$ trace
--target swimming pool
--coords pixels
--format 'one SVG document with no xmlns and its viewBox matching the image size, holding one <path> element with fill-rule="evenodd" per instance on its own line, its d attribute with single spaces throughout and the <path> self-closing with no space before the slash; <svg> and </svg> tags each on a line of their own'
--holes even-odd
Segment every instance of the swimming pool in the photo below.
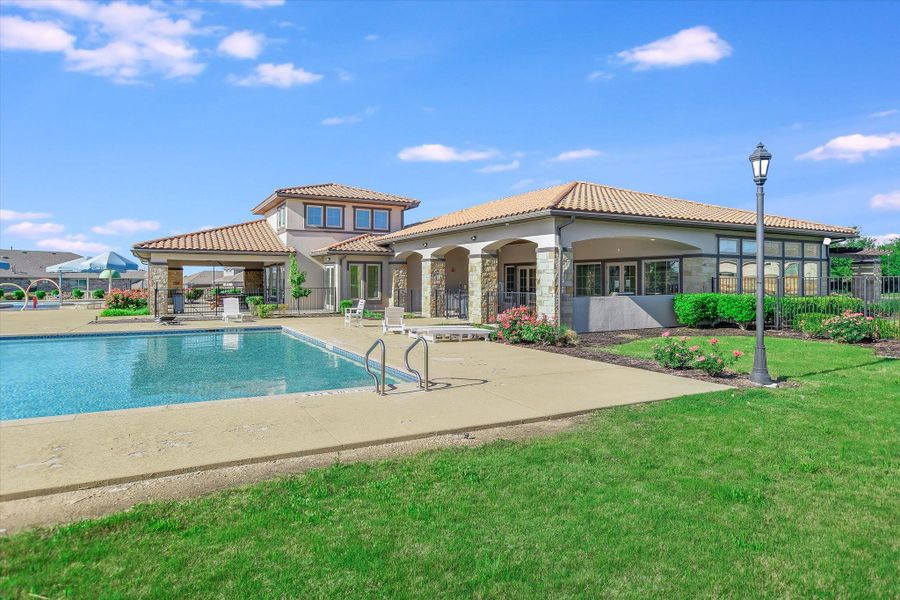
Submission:
<svg viewBox="0 0 900 600">
<path fill-rule="evenodd" d="M 270 328 L 263 330 L 224 330 L 193 332 L 64 336 L 36 339 L 0 339 L 0 420 L 18 419 L 214 400 L 340 389 L 374 385 L 358 356 L 327 347 L 322 343 L 291 331 Z M 404 373 L 393 371 L 387 377 L 389 384 L 406 378 Z"/>
</svg>

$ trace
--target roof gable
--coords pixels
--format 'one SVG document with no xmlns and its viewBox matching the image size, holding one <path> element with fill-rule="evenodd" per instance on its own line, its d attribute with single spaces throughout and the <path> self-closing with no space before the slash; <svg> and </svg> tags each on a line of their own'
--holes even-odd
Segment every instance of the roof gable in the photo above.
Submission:
<svg viewBox="0 0 900 600">
<path fill-rule="evenodd" d="M 390 255 L 394 253 L 388 248 L 376 243 L 383 236 L 369 233 L 365 233 L 335 243 L 320 249 L 313 252 L 314 255 L 331 254 L 383 254 Z"/>
<path fill-rule="evenodd" d="M 265 219 L 253 221 L 144 241 L 134 245 L 134 250 L 205 251 L 262 253 L 285 254 L 294 250 L 282 243 Z"/>
<path fill-rule="evenodd" d="M 410 208 L 418 206 L 420 200 L 332 182 L 328 183 L 289 187 L 277 189 L 268 197 L 253 209 L 252 213 L 261 214 L 270 209 L 274 203 L 285 197 L 298 197 L 312 199 L 340 201 L 338 200 L 361 201 L 388 204 Z"/>
</svg>

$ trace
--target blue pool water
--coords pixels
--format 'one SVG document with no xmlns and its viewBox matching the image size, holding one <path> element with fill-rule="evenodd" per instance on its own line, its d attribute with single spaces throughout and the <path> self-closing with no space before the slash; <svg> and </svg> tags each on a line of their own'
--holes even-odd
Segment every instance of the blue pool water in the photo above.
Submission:
<svg viewBox="0 0 900 600">
<path fill-rule="evenodd" d="M 74 337 L 33 340 L 0 340 L 0 420 L 101 411 L 159 405 L 345 388 L 372 385 L 372 380 L 361 363 L 279 331 L 234 332 Z M 397 382 L 388 375 L 388 383 Z"/>
</svg>

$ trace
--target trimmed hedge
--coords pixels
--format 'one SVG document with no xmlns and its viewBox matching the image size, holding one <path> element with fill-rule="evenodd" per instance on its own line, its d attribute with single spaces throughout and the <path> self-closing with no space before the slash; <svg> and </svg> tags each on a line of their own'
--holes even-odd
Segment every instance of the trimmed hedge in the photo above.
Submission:
<svg viewBox="0 0 900 600">
<path fill-rule="evenodd" d="M 674 297 L 673 308 L 680 324 L 692 327 L 704 325 L 713 325 L 719 321 L 733 322 L 744 328 L 755 321 L 755 294 L 722 294 L 698 293 L 696 294 L 679 294 Z M 847 311 L 860 312 L 863 308 L 863 300 L 846 294 L 832 296 L 784 297 L 777 299 L 768 295 L 765 300 L 765 314 L 768 321 L 774 317 L 776 301 L 780 303 L 782 316 L 787 323 L 793 323 L 798 316 L 813 313 L 836 315 Z"/>
<path fill-rule="evenodd" d="M 717 319 L 717 308 L 720 294 L 706 293 L 698 293 L 696 294 L 677 294 L 674 298 L 674 311 L 680 323 L 690 327 L 696 327 L 702 325 L 713 325 Z"/>
<path fill-rule="evenodd" d="M 833 315 L 822 313 L 803 313 L 795 315 L 791 324 L 792 329 L 799 331 L 811 337 L 826 337 L 827 335 L 823 323 Z"/>
<path fill-rule="evenodd" d="M 116 317 L 149 315 L 149 308 L 145 306 L 142 308 L 131 309 L 127 308 L 109 308 L 103 309 L 100 313 L 100 317 Z"/>
</svg>

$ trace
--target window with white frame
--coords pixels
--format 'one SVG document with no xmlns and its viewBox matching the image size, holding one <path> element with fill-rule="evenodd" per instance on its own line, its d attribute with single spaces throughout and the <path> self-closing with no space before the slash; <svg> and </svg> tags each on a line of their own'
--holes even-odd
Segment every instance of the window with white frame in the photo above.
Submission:
<svg viewBox="0 0 900 600">
<path fill-rule="evenodd" d="M 358 230 L 367 230 L 372 229 L 372 213 L 371 209 L 361 208 L 354 208 L 354 228 Z"/>
<path fill-rule="evenodd" d="M 343 229 L 343 208 L 339 206 L 327 206 L 325 209 L 325 228 L 332 228 Z"/>
<path fill-rule="evenodd" d="M 374 209 L 372 212 L 372 225 L 374 230 L 381 231 L 389 231 L 390 215 L 389 210 L 379 209 Z"/>
<path fill-rule="evenodd" d="M 603 269 L 601 263 L 584 263 L 575 265 L 575 296 L 602 296 L 602 291 Z"/>
<path fill-rule="evenodd" d="M 658 260 L 647 260 L 643 261 L 643 295 L 658 295 L 675 294 L 679 292 L 680 288 L 680 261 L 677 259 L 662 259 Z"/>
<path fill-rule="evenodd" d="M 318 205 L 307 205 L 306 208 L 305 223 L 307 228 L 319 228 L 323 227 L 324 223 L 323 207 Z"/>
<path fill-rule="evenodd" d="M 286 204 L 281 204 L 276 210 L 276 225 L 277 229 L 284 229 L 286 226 Z"/>
</svg>

